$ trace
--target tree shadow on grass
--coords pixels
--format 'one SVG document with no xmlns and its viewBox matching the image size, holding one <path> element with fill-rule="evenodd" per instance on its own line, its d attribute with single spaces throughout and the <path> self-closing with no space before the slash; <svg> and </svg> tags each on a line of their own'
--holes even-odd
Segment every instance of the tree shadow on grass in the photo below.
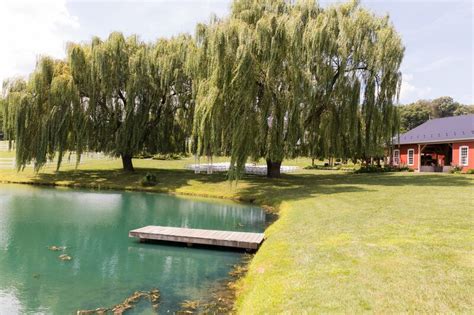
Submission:
<svg viewBox="0 0 474 315">
<path fill-rule="evenodd" d="M 358 174 L 334 172 L 328 172 L 327 174 L 319 172 L 298 174 L 283 174 L 281 178 L 274 179 L 253 175 L 246 175 L 233 186 L 233 194 L 241 201 L 278 206 L 284 201 L 297 200 L 320 195 L 368 191 L 378 191 L 384 187 L 409 186 L 423 186 L 428 190 L 433 187 L 469 186 L 473 184 L 472 178 L 467 176 L 440 174 L 386 173 L 376 174 Z M 219 197 L 219 191 L 214 191 L 222 188 L 222 183 L 229 182 L 225 173 L 203 174 L 196 174 L 192 171 L 181 169 L 138 168 L 133 173 L 125 172 L 120 169 L 94 170 L 68 170 L 55 173 L 40 173 L 31 181 L 36 184 L 49 184 L 54 183 L 68 186 L 101 189 L 125 189 L 142 190 L 154 192 L 173 193 L 180 189 L 182 193 L 184 188 L 204 184 L 212 190 L 208 196 Z M 147 172 L 156 174 L 158 181 L 158 186 L 146 188 L 140 185 L 140 181 Z M 202 190 L 195 194 L 202 195 Z"/>
<path fill-rule="evenodd" d="M 310 197 L 314 197 L 318 195 L 336 194 L 349 192 L 378 191 L 387 187 L 402 187 L 410 186 L 415 187 L 424 186 L 429 191 L 430 187 L 450 187 L 454 186 L 463 187 L 472 186 L 474 182 L 472 177 L 455 175 L 439 174 L 386 173 L 372 174 L 332 173 L 324 174 L 318 173 L 316 174 L 285 174 L 279 179 L 270 180 L 261 178 L 255 179 L 252 181 L 254 185 L 241 191 L 241 195 L 250 195 L 261 202 L 271 204 L 277 206 L 283 201 L 297 200 Z"/>
<path fill-rule="evenodd" d="M 130 189 L 143 188 L 143 190 L 155 190 L 172 192 L 178 189 L 189 185 L 189 180 L 199 180 L 205 182 L 214 183 L 225 182 L 227 178 L 224 174 L 215 174 L 204 177 L 195 174 L 187 170 L 176 170 L 149 168 L 136 168 L 136 172 L 126 172 L 120 169 L 94 170 L 70 170 L 60 171 L 56 173 L 38 173 L 30 182 L 37 184 L 65 185 L 75 187 L 84 187 L 104 189 Z M 141 187 L 140 180 L 148 173 L 152 173 L 156 175 L 158 179 L 158 185 L 155 187 Z"/>
</svg>

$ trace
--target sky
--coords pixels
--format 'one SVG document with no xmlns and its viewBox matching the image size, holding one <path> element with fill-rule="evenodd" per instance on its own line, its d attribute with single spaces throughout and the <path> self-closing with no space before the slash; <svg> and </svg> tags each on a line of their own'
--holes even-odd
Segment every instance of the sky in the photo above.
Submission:
<svg viewBox="0 0 474 315">
<path fill-rule="evenodd" d="M 45 55 L 61 58 L 65 56 L 66 43 L 71 41 L 78 42 L 90 40 L 91 36 L 107 37 L 111 31 L 120 31 L 127 35 L 138 34 L 144 41 L 153 41 L 161 37 L 170 37 L 184 32 L 194 34 L 196 22 L 207 22 L 212 14 L 222 17 L 229 14 L 231 0 L 102 0 L 98 1 L 86 0 L 0 0 L 0 81 L 12 76 L 27 76 L 34 68 L 38 56 Z M 432 99 L 442 96 L 452 96 L 456 101 L 466 104 L 474 104 L 474 53 L 473 49 L 474 37 L 474 1 L 467 0 L 361 0 L 361 5 L 380 15 L 389 15 L 397 31 L 401 34 L 406 50 L 401 69 L 403 76 L 400 103 L 404 104 L 413 102 L 419 99 Z M 323 7 L 336 1 L 324 0 L 320 2 Z"/>
</svg>

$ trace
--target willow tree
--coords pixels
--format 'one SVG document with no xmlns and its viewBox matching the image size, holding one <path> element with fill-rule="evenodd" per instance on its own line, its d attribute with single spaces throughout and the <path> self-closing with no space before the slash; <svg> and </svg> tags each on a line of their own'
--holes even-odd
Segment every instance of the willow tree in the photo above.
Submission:
<svg viewBox="0 0 474 315">
<path fill-rule="evenodd" d="M 17 166 L 20 170 L 27 164 L 34 162 L 36 171 L 48 161 L 52 160 L 58 151 L 58 168 L 63 157 L 63 153 L 75 147 L 75 138 L 77 134 L 72 127 L 78 116 L 83 117 L 81 108 L 79 108 L 77 91 L 74 84 L 67 64 L 63 61 L 45 57 L 41 57 L 38 62 L 35 70 L 26 84 L 24 81 L 17 81 L 13 84 L 9 84 L 4 101 L 7 119 L 5 129 L 10 131 L 10 138 L 14 136 L 16 144 L 16 158 Z"/>
<path fill-rule="evenodd" d="M 94 151 L 121 157 L 124 170 L 133 171 L 132 156 L 143 151 L 151 153 L 184 152 L 186 139 L 191 133 L 191 119 L 193 112 L 192 85 L 187 64 L 187 53 L 193 50 L 193 42 L 190 36 L 181 36 L 167 40 L 161 40 L 154 44 L 143 43 L 135 36 L 126 38 L 120 33 L 113 33 L 104 41 L 94 37 L 90 43 L 69 44 L 66 60 L 56 60 L 46 57 L 40 58 L 36 68 L 27 83 L 14 81 L 5 86 L 4 109 L 8 118 L 5 126 L 9 136 L 14 129 L 17 146 L 17 164 L 20 169 L 34 161 L 36 171 L 56 156 L 58 170 L 65 152 L 77 152 L 78 163 L 84 151 Z"/>
<path fill-rule="evenodd" d="M 80 100 L 88 118 L 87 129 L 88 148 L 94 150 L 121 157 L 124 170 L 133 171 L 132 156 L 145 150 L 151 153 L 177 151 L 183 151 L 186 134 L 176 127 L 181 123 L 181 119 L 191 111 L 191 82 L 185 66 L 187 57 L 186 52 L 192 45 L 191 37 L 182 36 L 169 40 L 160 40 L 154 45 L 148 45 L 139 41 L 136 36 L 125 38 L 120 32 L 111 34 L 105 42 L 95 37 L 89 45 L 71 45 L 69 49 L 69 59 L 75 84 L 77 85 L 80 96 Z"/>
<path fill-rule="evenodd" d="M 284 158 L 292 157 L 304 147 L 311 154 L 326 147 L 326 154 L 332 154 L 366 157 L 378 153 L 382 141 L 390 139 L 392 132 L 394 112 L 393 103 L 397 96 L 401 76 L 399 70 L 404 51 L 400 38 L 386 17 L 380 18 L 361 8 L 356 1 L 323 9 L 317 6 L 316 1 L 303 1 L 235 0 L 230 17 L 222 20 L 215 19 L 208 25 L 198 25 L 196 39 L 199 65 L 196 69 L 197 102 L 195 116 L 195 133 L 199 139 L 199 154 L 208 151 L 212 153 L 229 152 L 231 156 L 231 176 L 238 176 L 248 158 L 266 158 L 269 177 L 279 176 L 281 162 Z"/>
<path fill-rule="evenodd" d="M 2 122 L 1 128 L 4 134 L 4 138 L 9 141 L 9 148 L 12 149 L 12 143 L 15 138 L 16 110 L 24 100 L 27 95 L 26 82 L 21 78 L 12 78 L 14 79 L 4 80 L 2 87 L 2 94 L 0 98 L 0 114 L 2 118 L 1 122 Z"/>
</svg>

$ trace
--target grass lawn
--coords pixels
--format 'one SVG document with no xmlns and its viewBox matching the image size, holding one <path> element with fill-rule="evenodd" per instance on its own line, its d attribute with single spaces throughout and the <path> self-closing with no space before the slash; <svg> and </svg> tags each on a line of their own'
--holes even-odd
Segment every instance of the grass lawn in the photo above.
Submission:
<svg viewBox="0 0 474 315">
<path fill-rule="evenodd" d="M 303 170 L 295 174 L 284 175 L 281 179 L 273 180 L 255 176 L 247 176 L 236 184 L 230 184 L 222 174 L 206 175 L 183 170 L 184 163 L 194 163 L 192 159 L 178 161 L 134 160 L 137 173 L 127 174 L 120 171 L 120 161 L 88 161 L 75 170 L 72 164 L 64 166 L 61 172 L 55 174 L 52 165 L 37 176 L 29 169 L 19 174 L 12 170 L 0 170 L 0 182 L 29 182 L 84 186 L 98 188 L 135 189 L 245 200 L 276 207 L 280 217 L 266 232 L 267 239 L 252 261 L 248 273 L 238 284 L 237 311 L 243 314 L 251 314 L 343 312 L 348 313 L 369 311 L 378 313 L 411 312 L 437 313 L 473 311 L 474 257 L 473 253 L 474 235 L 474 176 L 467 175 L 399 173 L 387 174 L 351 174 L 335 171 Z M 159 184 L 152 188 L 140 188 L 139 181 L 147 171 L 157 174 Z M 308 165 L 311 161 L 302 159 L 285 163 L 289 165 Z"/>
</svg>

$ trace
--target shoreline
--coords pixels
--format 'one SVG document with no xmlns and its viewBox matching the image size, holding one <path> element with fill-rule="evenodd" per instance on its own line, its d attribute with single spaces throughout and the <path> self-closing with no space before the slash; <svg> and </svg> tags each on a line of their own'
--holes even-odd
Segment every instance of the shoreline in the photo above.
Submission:
<svg viewBox="0 0 474 315">
<path fill-rule="evenodd" d="M 256 205 L 268 212 L 275 214 L 278 212 L 268 211 L 268 209 L 277 209 L 274 207 L 269 205 L 256 203 L 256 198 L 233 197 L 222 195 L 176 191 L 172 191 L 165 189 L 156 188 L 156 186 L 150 187 L 125 187 L 118 185 L 116 186 L 106 185 L 71 183 L 52 182 L 42 181 L 4 180 L 0 179 L 0 184 L 13 184 L 37 186 L 56 187 L 75 188 L 95 190 L 113 190 L 133 192 L 144 192 L 164 194 L 179 196 L 186 196 L 213 199 L 225 200 L 252 205 Z"/>
</svg>

